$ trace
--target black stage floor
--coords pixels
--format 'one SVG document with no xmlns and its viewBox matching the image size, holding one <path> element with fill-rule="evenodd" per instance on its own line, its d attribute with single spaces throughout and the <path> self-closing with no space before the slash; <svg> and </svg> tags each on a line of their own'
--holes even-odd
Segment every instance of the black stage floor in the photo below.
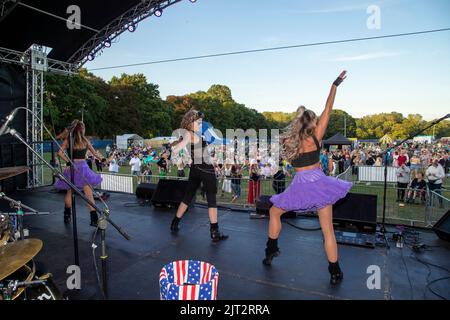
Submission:
<svg viewBox="0 0 450 320">
<path fill-rule="evenodd" d="M 112 193 L 108 201 L 112 219 L 129 233 L 132 239 L 126 242 L 112 226 L 108 226 L 107 235 L 109 284 L 109 299 L 159 299 L 158 273 L 165 264 L 180 259 L 197 259 L 213 263 L 219 271 L 218 299 L 249 299 L 253 300 L 304 299 L 439 299 L 426 287 L 429 281 L 450 275 L 444 270 L 420 263 L 413 257 L 450 269 L 450 244 L 438 239 L 433 232 L 419 229 L 421 241 L 430 246 L 428 250 L 416 253 L 407 247 L 399 250 L 393 242 L 390 249 L 379 247 L 374 249 L 339 245 L 340 263 L 346 277 L 338 288 L 330 287 L 327 263 L 320 231 L 302 231 L 284 223 L 279 243 L 282 253 L 269 268 L 261 265 L 267 236 L 268 219 L 250 219 L 248 213 L 219 209 L 219 222 L 221 229 L 231 236 L 228 240 L 218 243 L 211 243 L 209 235 L 209 224 L 206 207 L 196 206 L 188 211 L 182 221 L 179 235 L 172 236 L 168 227 L 175 211 L 138 206 L 134 195 Z M 54 193 L 51 188 L 43 188 L 31 192 L 23 191 L 10 195 L 39 210 L 53 213 L 45 216 L 25 216 L 25 223 L 30 231 L 30 237 L 42 239 L 45 245 L 35 259 L 53 274 L 56 283 L 62 291 L 66 291 L 67 267 L 74 262 L 73 253 L 72 228 L 63 224 L 63 194 Z M 91 239 L 94 228 L 89 226 L 88 210 L 81 200 L 77 198 L 79 242 L 82 288 L 75 298 L 82 299 L 102 299 L 93 265 Z M 369 290 L 367 286 L 367 268 L 372 265 L 379 266 L 381 271 L 381 288 Z M 431 284 L 431 289 L 446 297 L 450 296 L 449 279 Z M 290 221 L 302 225 L 318 225 L 315 219 L 298 218 Z M 6 210 L 5 204 L 2 200 L 0 209 Z M 97 237 L 98 245 L 101 237 Z"/>
</svg>

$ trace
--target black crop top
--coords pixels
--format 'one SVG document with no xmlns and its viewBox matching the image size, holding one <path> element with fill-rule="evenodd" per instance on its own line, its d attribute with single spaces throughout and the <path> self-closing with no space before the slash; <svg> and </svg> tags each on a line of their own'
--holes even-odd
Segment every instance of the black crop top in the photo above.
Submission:
<svg viewBox="0 0 450 320">
<path fill-rule="evenodd" d="M 204 158 L 205 148 L 207 148 L 208 144 L 207 143 L 198 133 L 194 132 L 199 138 L 201 140 L 196 143 L 191 143 L 190 148 L 190 153 L 192 160 L 192 164 L 203 164 L 207 163 Z M 199 151 L 195 151 L 195 149 L 200 147 L 200 143 L 201 145 L 201 154 Z"/>
<path fill-rule="evenodd" d="M 87 148 L 83 148 L 85 149 L 73 149 L 73 155 L 72 159 L 84 159 L 86 158 Z M 70 148 L 69 150 L 69 156 L 70 154 Z"/>
<path fill-rule="evenodd" d="M 309 152 L 299 154 L 296 158 L 291 161 L 292 166 L 295 167 L 299 168 L 309 166 L 314 164 L 320 161 L 320 145 L 318 141 L 314 135 L 312 137 L 316 145 L 317 149 Z"/>
</svg>

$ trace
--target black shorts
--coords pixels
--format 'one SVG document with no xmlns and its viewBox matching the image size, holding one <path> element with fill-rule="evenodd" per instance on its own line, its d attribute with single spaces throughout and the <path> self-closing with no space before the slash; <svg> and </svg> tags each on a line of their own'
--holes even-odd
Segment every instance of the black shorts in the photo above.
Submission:
<svg viewBox="0 0 450 320">
<path fill-rule="evenodd" d="M 202 182 L 205 189 L 208 206 L 210 208 L 217 208 L 216 200 L 217 188 L 217 180 L 214 167 L 209 164 L 193 164 L 190 169 L 188 181 L 188 185 L 182 202 L 188 205 L 190 204 L 196 193 L 196 192 Z"/>
</svg>

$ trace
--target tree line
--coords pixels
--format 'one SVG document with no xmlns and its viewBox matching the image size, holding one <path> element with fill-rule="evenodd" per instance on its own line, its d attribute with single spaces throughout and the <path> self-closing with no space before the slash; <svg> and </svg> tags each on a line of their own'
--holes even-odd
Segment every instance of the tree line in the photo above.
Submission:
<svg viewBox="0 0 450 320">
<path fill-rule="evenodd" d="M 235 101 L 229 88 L 223 85 L 213 85 L 206 91 L 200 91 L 180 96 L 169 95 L 165 100 L 161 98 L 157 84 L 152 83 L 142 74 L 121 74 L 119 78 L 115 76 L 108 82 L 83 69 L 76 76 L 66 76 L 47 73 L 44 97 L 44 122 L 54 132 L 59 133 L 74 119 L 83 119 L 86 124 L 86 134 L 103 138 L 110 138 L 127 133 L 135 133 L 146 138 L 169 135 L 179 127 L 182 116 L 192 107 L 204 112 L 206 119 L 225 134 L 227 128 L 256 129 L 284 129 L 294 117 L 296 113 L 270 112 L 260 112 Z M 326 137 L 329 137 L 339 132 L 343 134 L 345 126 L 347 137 L 356 137 L 360 139 L 377 139 L 388 133 L 393 139 L 401 139 L 425 126 L 427 122 L 418 114 L 410 114 L 405 117 L 400 113 L 395 112 L 370 115 L 357 119 L 342 110 L 334 109 L 331 115 Z M 450 136 L 450 121 L 443 121 L 425 133 L 437 137 Z"/>
</svg>

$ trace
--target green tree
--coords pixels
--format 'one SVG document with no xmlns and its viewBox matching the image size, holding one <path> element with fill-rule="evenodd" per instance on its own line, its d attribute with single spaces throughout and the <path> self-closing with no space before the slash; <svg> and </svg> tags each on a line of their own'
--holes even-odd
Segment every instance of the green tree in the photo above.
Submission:
<svg viewBox="0 0 450 320">
<path fill-rule="evenodd" d="M 337 133 L 344 135 L 344 127 L 346 127 L 346 137 L 355 137 L 356 133 L 356 122 L 354 118 L 346 112 L 338 109 L 334 109 L 331 113 L 328 126 L 325 137 L 325 139 L 331 137 Z"/>
</svg>

